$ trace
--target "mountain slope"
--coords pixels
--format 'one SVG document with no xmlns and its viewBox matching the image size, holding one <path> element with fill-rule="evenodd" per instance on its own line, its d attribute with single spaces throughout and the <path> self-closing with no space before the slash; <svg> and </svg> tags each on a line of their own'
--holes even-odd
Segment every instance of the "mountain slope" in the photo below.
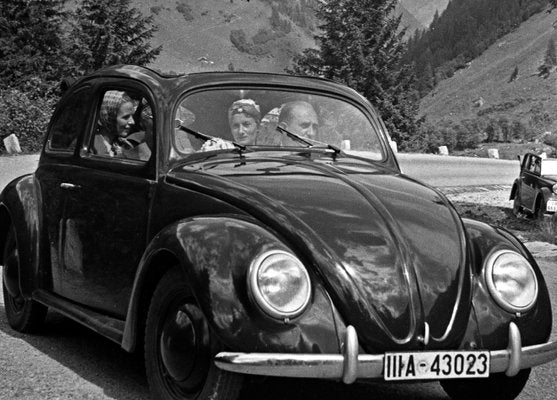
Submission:
<svg viewBox="0 0 557 400">
<path fill-rule="evenodd" d="M 406 36 L 408 37 L 412 36 L 417 29 L 423 30 L 427 27 L 421 22 L 411 13 L 410 13 L 402 3 L 398 3 L 397 8 L 396 6 L 395 13 L 398 15 L 402 15 L 401 22 L 401 27 L 406 28 Z"/>
<path fill-rule="evenodd" d="M 231 68 L 258 71 L 283 72 L 285 67 L 290 66 L 293 55 L 306 48 L 316 46 L 313 38 L 312 21 L 308 21 L 308 27 L 302 28 L 281 13 L 281 20 L 290 22 L 291 31 L 287 33 L 282 32 L 259 36 L 261 43 L 258 51 L 262 54 L 250 54 L 240 51 L 231 43 L 231 32 L 242 30 L 248 43 L 252 45 L 254 36 L 261 30 L 272 33 L 270 19 L 272 11 L 269 1 L 257 0 L 246 1 L 242 0 L 179 0 L 175 2 L 167 2 L 163 0 L 132 0 L 132 6 L 137 8 L 145 15 L 154 15 L 154 24 L 159 28 L 152 41 L 153 46 L 163 45 L 163 51 L 151 66 L 165 71 L 190 72 L 209 70 L 225 70 Z M 287 0 L 283 4 L 300 4 L 295 0 Z"/>
<path fill-rule="evenodd" d="M 557 113 L 557 72 L 553 72 L 546 80 L 538 76 L 538 68 L 543 62 L 549 39 L 557 36 L 552 25 L 557 18 L 556 14 L 539 13 L 533 16 L 514 31 L 500 39 L 479 57 L 471 62 L 468 68 L 457 71 L 453 77 L 440 82 L 433 92 L 422 100 L 419 113 L 432 121 L 443 119 L 461 120 L 478 116 L 513 119 L 528 123 L 535 114 L 549 120 L 546 129 L 557 128 L 557 122 L 553 122 Z M 518 76 L 516 80 L 508 82 L 516 66 L 518 70 Z"/>
<path fill-rule="evenodd" d="M 164 71 L 191 72 L 214 70 L 225 70 L 231 68 L 255 71 L 284 72 L 285 67 L 290 67 L 294 56 L 307 48 L 316 46 L 314 36 L 317 32 L 318 23 L 312 10 L 316 0 L 177 0 L 171 3 L 164 0 L 132 0 L 131 5 L 137 8 L 145 15 L 153 15 L 155 24 L 158 29 L 152 41 L 153 46 L 163 45 L 163 51 L 150 66 Z M 402 0 L 397 7 L 397 12 L 402 14 L 402 26 L 407 27 L 407 33 L 412 35 L 416 28 L 424 29 L 432 19 L 436 9 L 443 10 L 449 0 Z M 277 9 L 302 9 L 302 23 L 295 21 L 284 13 L 280 12 L 280 20 L 289 22 L 291 29 L 290 33 L 273 31 L 271 23 L 272 5 Z M 253 55 L 239 50 L 231 43 L 231 32 L 243 30 L 248 44 L 253 44 L 255 38 L 259 45 Z"/>
<path fill-rule="evenodd" d="M 427 27 L 432 21 L 437 10 L 440 15 L 444 11 L 450 0 L 401 0 L 401 5 L 411 14 L 419 21 L 422 26 Z"/>
</svg>

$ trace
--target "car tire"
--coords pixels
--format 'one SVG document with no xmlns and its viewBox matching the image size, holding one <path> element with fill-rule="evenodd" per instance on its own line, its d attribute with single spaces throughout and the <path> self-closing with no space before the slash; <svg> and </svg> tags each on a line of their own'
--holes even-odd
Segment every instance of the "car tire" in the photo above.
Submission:
<svg viewBox="0 0 557 400">
<path fill-rule="evenodd" d="M 522 211 L 522 207 L 520 203 L 520 193 L 518 189 L 517 190 L 514 196 L 513 203 L 513 214 L 517 217 L 519 217 L 521 215 Z"/>
<path fill-rule="evenodd" d="M 15 330 L 24 333 L 31 333 L 39 331 L 43 324 L 47 313 L 47 307 L 30 299 L 25 299 L 20 290 L 18 283 L 11 285 L 7 285 L 6 278 L 7 270 L 12 274 L 18 274 L 11 277 L 11 282 L 19 282 L 20 260 L 14 228 L 10 226 L 4 248 L 2 263 L 4 276 L 3 283 L 3 291 L 5 311 L 9 325 Z"/>
<path fill-rule="evenodd" d="M 535 210 L 533 215 L 535 219 L 539 220 L 543 220 L 543 218 L 545 214 L 546 206 L 546 202 L 542 195 L 542 197 L 536 202 Z"/>
<path fill-rule="evenodd" d="M 502 373 L 494 374 L 487 378 L 469 379 L 461 379 L 441 380 L 440 382 L 445 392 L 449 395 L 452 400 L 513 400 L 519 395 L 527 382 L 530 373 L 530 369 L 525 369 L 520 371 L 515 377 L 509 377 Z"/>
<path fill-rule="evenodd" d="M 198 306 L 179 270 L 175 268 L 170 270 L 163 276 L 154 292 L 148 312 L 145 331 L 144 353 L 147 378 L 154 398 L 158 399 L 217 400 L 232 400 L 238 397 L 242 384 L 243 376 L 218 369 L 213 361 L 213 357 L 222 348 L 211 331 L 201 310 Z"/>
</svg>

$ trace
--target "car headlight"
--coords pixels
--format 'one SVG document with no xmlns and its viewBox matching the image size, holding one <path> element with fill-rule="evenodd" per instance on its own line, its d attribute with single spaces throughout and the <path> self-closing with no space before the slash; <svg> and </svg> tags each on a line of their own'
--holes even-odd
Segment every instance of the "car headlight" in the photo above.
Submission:
<svg viewBox="0 0 557 400">
<path fill-rule="evenodd" d="M 552 192 L 555 194 L 557 194 L 557 184 L 554 184 L 552 187 Z"/>
<path fill-rule="evenodd" d="M 538 284 L 536 276 L 532 267 L 526 258 L 516 252 L 508 250 L 500 250 L 491 254 L 487 259 L 485 271 L 485 278 L 489 291 L 497 303 L 504 309 L 510 312 L 517 313 L 527 312 L 534 304 L 537 298 L 538 292 Z"/>
<path fill-rule="evenodd" d="M 308 273 L 301 261 L 291 254 L 280 250 L 272 250 L 260 255 L 252 262 L 248 275 L 248 286 L 251 294 L 257 305 L 269 316 L 280 319 L 287 319 L 292 318 L 302 313 L 309 302 L 311 293 L 311 285 Z"/>
</svg>

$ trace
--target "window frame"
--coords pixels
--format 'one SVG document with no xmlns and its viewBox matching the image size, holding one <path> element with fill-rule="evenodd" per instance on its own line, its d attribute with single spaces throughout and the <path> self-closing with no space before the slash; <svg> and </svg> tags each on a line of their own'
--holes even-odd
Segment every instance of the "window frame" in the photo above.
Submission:
<svg viewBox="0 0 557 400">
<path fill-rule="evenodd" d="M 86 134 L 87 128 L 91 114 L 91 102 L 93 89 L 92 85 L 87 84 L 77 87 L 61 99 L 57 106 L 48 126 L 46 138 L 44 143 L 43 150 L 47 155 L 72 157 L 80 147 L 83 138 Z M 75 143 L 72 148 L 64 149 L 59 149 L 51 147 L 50 145 L 56 123 L 60 121 L 61 115 L 65 113 L 67 109 L 67 105 L 80 94 L 85 94 L 84 99 L 84 107 L 85 113 L 83 118 L 78 125 L 78 131 L 75 137 Z"/>
<path fill-rule="evenodd" d="M 119 172 L 135 175 L 140 175 L 154 179 L 158 149 L 158 133 L 160 125 L 158 121 L 161 117 L 157 109 L 152 91 L 145 85 L 137 81 L 129 79 L 113 78 L 107 78 L 96 84 L 92 92 L 91 113 L 89 125 L 84 134 L 78 150 L 78 155 L 84 166 L 93 168 Z M 93 144 L 95 133 L 101 105 L 105 93 L 110 90 L 129 91 L 139 94 L 148 101 L 153 113 L 153 149 L 151 149 L 151 156 L 148 160 L 144 160 L 118 157 L 109 157 L 92 153 L 90 150 Z"/>
<path fill-rule="evenodd" d="M 361 103 L 352 98 L 333 91 L 329 91 L 317 90 L 306 87 L 298 87 L 277 85 L 277 86 L 261 84 L 243 84 L 235 83 L 233 84 L 198 87 L 192 90 L 182 93 L 177 99 L 171 113 L 173 120 L 177 114 L 179 107 L 183 104 L 186 99 L 203 92 L 218 91 L 248 90 L 259 91 L 274 91 L 288 93 L 297 93 L 305 95 L 321 97 L 338 100 L 349 104 L 360 112 L 365 118 L 371 128 L 376 133 L 381 159 L 372 159 L 353 154 L 350 157 L 360 158 L 377 163 L 385 163 L 389 161 L 390 155 L 389 148 L 387 150 L 385 141 L 390 140 L 386 135 L 386 131 L 379 115 L 376 110 L 370 110 Z M 187 159 L 197 158 L 197 154 L 205 154 L 197 152 L 185 153 L 177 151 L 174 134 L 169 141 L 168 157 L 171 162 Z M 255 145 L 250 145 L 249 148 L 270 148 L 273 146 Z M 282 151 L 288 151 L 289 147 L 281 147 Z M 171 156 L 174 151 L 179 158 Z M 292 147 L 291 150 L 295 151 L 298 147 Z"/>
</svg>

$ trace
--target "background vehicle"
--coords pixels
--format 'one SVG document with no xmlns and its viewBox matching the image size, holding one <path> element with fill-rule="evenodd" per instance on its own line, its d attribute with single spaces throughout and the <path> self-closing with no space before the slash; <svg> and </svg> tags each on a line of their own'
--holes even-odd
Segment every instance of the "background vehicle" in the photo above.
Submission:
<svg viewBox="0 0 557 400">
<path fill-rule="evenodd" d="M 523 211 L 536 218 L 541 218 L 545 213 L 549 213 L 553 214 L 557 209 L 557 159 L 547 159 L 531 153 L 527 153 L 520 160 L 520 174 L 513 184 L 511 191 L 510 200 L 514 200 L 513 205 L 513 214 L 518 215 Z"/>
<path fill-rule="evenodd" d="M 245 374 L 337 379 L 349 384 L 358 379 L 413 380 L 439 380 L 452 398 L 515 398 L 526 383 L 530 368 L 557 357 L 557 343 L 547 343 L 551 329 L 551 308 L 544 278 L 528 250 L 509 232 L 460 217 L 442 193 L 401 173 L 381 120 L 367 101 L 347 87 L 325 80 L 256 73 L 210 73 L 168 77 L 140 67 L 122 66 L 100 71 L 76 82 L 64 96 L 54 114 L 36 173 L 13 180 L 0 196 L 0 242 L 6 312 L 10 325 L 21 333 L 39 329 L 48 307 L 57 310 L 121 345 L 124 350 L 144 352 L 148 381 L 156 399 L 227 399 L 237 397 Z M 148 107 L 152 124 L 148 152 L 102 154 L 97 150 L 99 123 L 106 101 L 117 91 L 135 104 L 134 120 L 138 121 Z M 252 144 L 236 143 L 230 129 L 231 103 L 246 98 L 257 104 L 262 117 L 257 138 Z M 300 101 L 311 104 L 317 117 L 318 132 L 312 139 L 281 125 L 281 113 L 274 121 L 272 111 Z"/>
</svg>

